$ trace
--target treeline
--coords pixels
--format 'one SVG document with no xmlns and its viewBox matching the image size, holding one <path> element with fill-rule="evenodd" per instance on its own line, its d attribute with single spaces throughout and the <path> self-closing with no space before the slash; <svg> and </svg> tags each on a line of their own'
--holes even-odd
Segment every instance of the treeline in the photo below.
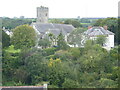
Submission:
<svg viewBox="0 0 120 90">
<path fill-rule="evenodd" d="M 30 24 L 34 21 L 36 20 L 34 19 L 28 19 L 24 18 L 26 19 L 15 18 L 17 19 L 13 18 L 1 18 L 2 20 L 2 27 L 5 27 L 7 29 L 13 29 L 18 26 L 21 25 L 26 24 Z"/>
<path fill-rule="evenodd" d="M 3 48 L 2 58 L 3 74 L 3 84 L 4 86 L 8 86 L 35 85 L 41 85 L 44 83 L 48 83 L 48 87 L 51 88 L 117 88 L 118 86 L 119 75 L 118 58 L 120 55 L 117 50 L 120 49 L 120 46 L 117 46 L 109 51 L 103 48 L 102 47 L 99 43 L 94 43 L 94 41 L 88 40 L 86 43 L 84 48 L 70 48 L 66 43 L 62 34 L 61 33 L 58 37 L 57 44 L 58 42 L 57 47 L 52 47 L 50 41 L 49 44 L 46 43 L 47 39 L 40 40 L 38 45 L 43 47 L 43 49 L 37 48 L 35 46 L 35 33 L 33 29 L 27 25 L 23 25 L 18 27 L 13 30 L 13 36 L 7 41 L 11 43 Z M 7 38 L 10 38 L 6 35 L 3 36 L 3 37 L 7 36 Z M 48 35 L 51 37 L 52 39 L 52 35 Z M 3 41 L 2 43 L 7 43 Z M 45 47 L 43 46 L 46 45 Z"/>
</svg>

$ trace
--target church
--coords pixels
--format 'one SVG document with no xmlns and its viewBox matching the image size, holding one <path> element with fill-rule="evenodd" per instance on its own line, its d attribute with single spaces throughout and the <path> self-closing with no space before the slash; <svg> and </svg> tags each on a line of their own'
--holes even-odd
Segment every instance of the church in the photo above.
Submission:
<svg viewBox="0 0 120 90">
<path fill-rule="evenodd" d="M 50 8 L 46 7 L 40 6 L 42 7 L 37 7 L 37 21 L 36 22 L 31 24 L 32 27 L 34 28 L 38 35 L 38 39 L 42 39 L 43 38 L 51 33 L 56 37 L 61 33 L 62 33 L 65 38 L 66 43 L 67 41 L 67 36 L 76 28 L 74 26 L 66 24 L 62 24 L 48 23 L 49 13 L 49 9 Z"/>
</svg>

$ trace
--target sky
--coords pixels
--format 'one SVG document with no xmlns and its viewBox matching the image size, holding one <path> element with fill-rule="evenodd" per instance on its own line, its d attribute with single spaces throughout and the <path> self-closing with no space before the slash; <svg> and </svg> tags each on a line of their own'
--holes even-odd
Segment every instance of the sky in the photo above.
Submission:
<svg viewBox="0 0 120 90">
<path fill-rule="evenodd" d="M 117 17 L 118 15 L 118 3 L 120 0 L 0 0 L 0 17 L 4 17 L 3 16 L 12 18 L 15 17 L 25 16 L 25 18 L 36 18 L 36 7 L 44 6 L 49 8 L 49 17 L 52 18 L 77 18 L 78 16 L 83 17 Z"/>
</svg>

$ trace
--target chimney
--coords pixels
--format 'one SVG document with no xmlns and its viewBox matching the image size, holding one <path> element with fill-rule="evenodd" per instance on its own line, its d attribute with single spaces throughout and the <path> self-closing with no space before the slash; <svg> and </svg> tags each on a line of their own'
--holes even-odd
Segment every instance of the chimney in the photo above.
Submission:
<svg viewBox="0 0 120 90">
<path fill-rule="evenodd" d="M 108 26 L 103 26 L 103 27 L 106 31 L 108 28 Z"/>
<path fill-rule="evenodd" d="M 92 27 L 93 26 L 88 26 L 88 29 L 91 29 Z"/>
</svg>

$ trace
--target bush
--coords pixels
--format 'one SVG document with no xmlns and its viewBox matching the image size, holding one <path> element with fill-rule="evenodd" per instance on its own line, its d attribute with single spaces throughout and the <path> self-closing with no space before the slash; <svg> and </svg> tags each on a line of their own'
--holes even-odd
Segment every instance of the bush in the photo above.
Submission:
<svg viewBox="0 0 120 90">
<path fill-rule="evenodd" d="M 65 61 L 73 58 L 71 52 L 69 52 L 65 50 L 60 50 L 56 52 L 55 53 L 54 57 L 56 58 L 60 58 L 60 59 Z"/>
<path fill-rule="evenodd" d="M 73 80 L 66 78 L 68 79 L 65 79 L 64 83 L 61 85 L 65 88 L 79 88 L 80 86 L 78 82 L 77 81 L 73 81 Z"/>
<path fill-rule="evenodd" d="M 45 49 L 44 49 L 46 53 L 46 56 L 54 54 L 56 50 L 56 48 L 47 48 Z"/>
<path fill-rule="evenodd" d="M 75 57 L 73 59 L 75 60 L 80 57 L 80 52 L 79 48 L 71 48 L 69 51 L 71 52 L 73 57 Z"/>
</svg>

